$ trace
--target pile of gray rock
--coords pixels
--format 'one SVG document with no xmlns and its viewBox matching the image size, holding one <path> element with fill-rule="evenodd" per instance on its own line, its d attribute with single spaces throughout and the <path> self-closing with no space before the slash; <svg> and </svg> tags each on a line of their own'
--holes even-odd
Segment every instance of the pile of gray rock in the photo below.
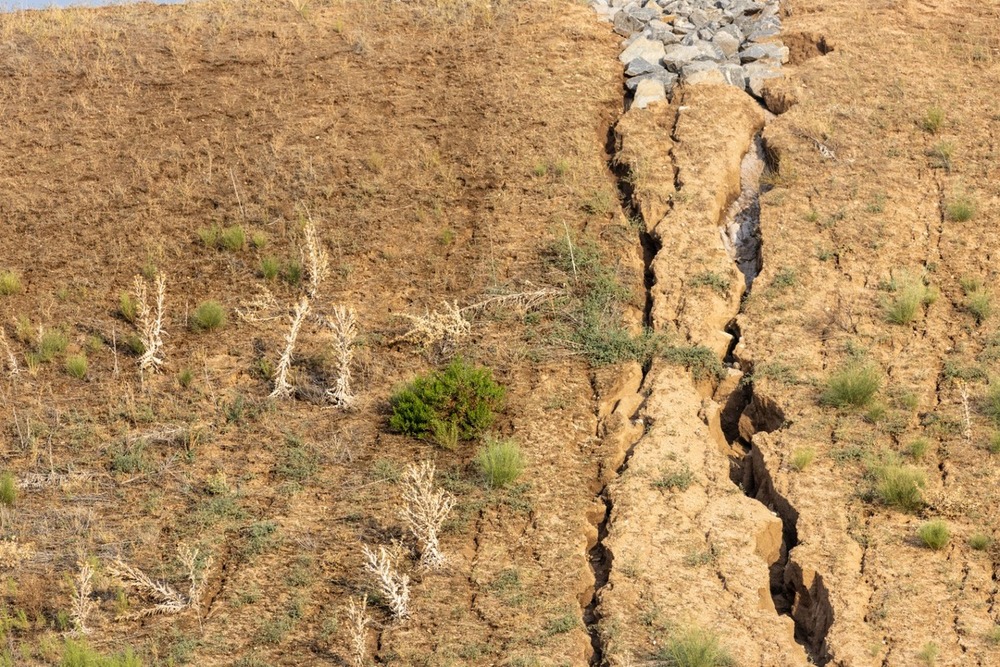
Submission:
<svg viewBox="0 0 1000 667">
<path fill-rule="evenodd" d="M 591 4 L 601 18 L 613 23 L 615 31 L 625 38 L 623 50 L 619 57 L 625 67 L 626 85 L 633 96 L 632 105 L 644 109 L 650 102 L 666 99 L 679 81 L 693 83 L 705 81 L 730 84 L 746 90 L 756 97 L 761 97 L 764 81 L 780 75 L 780 65 L 788 60 L 788 50 L 777 38 L 781 26 L 778 0 L 591 0 Z"/>
</svg>

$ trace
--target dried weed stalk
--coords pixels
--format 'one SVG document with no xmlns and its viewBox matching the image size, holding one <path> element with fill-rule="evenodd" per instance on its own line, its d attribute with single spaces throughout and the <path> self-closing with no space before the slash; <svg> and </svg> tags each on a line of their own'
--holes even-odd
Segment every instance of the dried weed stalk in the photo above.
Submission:
<svg viewBox="0 0 1000 667">
<path fill-rule="evenodd" d="M 5 334 L 2 328 L 0 328 L 0 352 L 2 352 L 4 357 L 8 375 L 11 377 L 15 377 L 20 373 L 20 369 L 13 351 L 8 342 Z"/>
<path fill-rule="evenodd" d="M 238 317 L 245 322 L 252 323 L 276 319 L 277 316 L 267 314 L 277 308 L 278 304 L 276 299 L 270 291 L 265 287 L 261 287 L 256 295 L 235 311 Z"/>
<path fill-rule="evenodd" d="M 351 664 L 355 667 L 364 667 L 367 661 L 367 629 L 371 622 L 371 618 L 367 612 L 368 598 L 365 594 L 358 602 L 354 597 L 350 598 L 347 613 L 349 621 Z"/>
<path fill-rule="evenodd" d="M 399 514 L 418 543 L 422 566 L 431 569 L 440 567 L 446 560 L 439 550 L 439 534 L 441 526 L 454 505 L 456 499 L 443 489 L 436 489 L 434 485 L 435 468 L 433 463 L 424 461 L 419 465 L 410 465 L 405 476 L 403 493 L 406 505 Z"/>
<path fill-rule="evenodd" d="M 964 425 L 963 435 L 968 442 L 971 442 L 973 433 L 972 428 L 971 416 L 969 402 L 969 398 L 968 387 L 964 381 L 959 383 L 959 386 L 963 409 Z"/>
<path fill-rule="evenodd" d="M 409 593 L 409 576 L 399 572 L 396 566 L 397 556 L 383 546 L 379 546 L 377 553 L 364 544 L 362 548 L 365 559 L 364 569 L 374 578 L 380 594 L 387 602 L 394 617 L 400 619 L 408 617 Z"/>
<path fill-rule="evenodd" d="M 134 591 L 143 597 L 153 602 L 152 606 L 143 609 L 133 614 L 124 615 L 119 618 L 136 619 L 161 614 L 177 614 L 187 609 L 198 607 L 206 584 L 205 573 L 211 565 L 211 557 L 207 558 L 201 568 L 198 567 L 198 550 L 183 546 L 178 549 L 178 560 L 185 568 L 189 582 L 189 589 L 187 595 L 182 594 L 167 583 L 155 581 L 143 572 L 119 559 L 115 559 L 108 567 L 108 572 L 126 588 Z"/>
<path fill-rule="evenodd" d="M 307 215 L 304 231 L 305 238 L 304 260 L 308 270 L 309 280 L 307 291 L 308 297 L 313 298 L 318 294 L 319 286 L 329 275 L 329 258 L 319 239 L 313 220 Z"/>
<path fill-rule="evenodd" d="M 348 408 L 354 404 L 356 399 L 351 386 L 351 364 L 353 357 L 353 347 L 357 338 L 356 314 L 353 308 L 338 306 L 333 309 L 333 318 L 324 318 L 325 324 L 330 328 L 334 336 L 334 351 L 336 355 L 337 375 L 334 387 L 327 390 L 326 397 L 339 407 Z"/>
<path fill-rule="evenodd" d="M 564 291 L 552 288 L 544 288 L 538 290 L 508 294 L 495 295 L 484 300 L 462 308 L 461 313 L 466 314 L 475 314 L 495 308 L 508 308 L 522 314 L 532 311 L 544 303 L 562 295 Z"/>
<path fill-rule="evenodd" d="M 163 317 L 165 294 L 165 277 L 161 274 L 157 274 L 154 283 L 156 294 L 155 312 L 150 303 L 148 288 L 142 277 L 138 275 L 134 276 L 133 290 L 136 303 L 136 321 L 144 351 L 139 360 L 140 371 L 159 370 L 163 363 L 161 352 L 163 345 Z"/>
<path fill-rule="evenodd" d="M 70 611 L 70 618 L 74 633 L 84 635 L 90 634 L 91 630 L 87 625 L 87 621 L 96 606 L 95 602 L 91 598 L 94 569 L 89 562 L 81 560 L 78 564 L 79 570 L 73 584 L 73 593 Z"/>
<path fill-rule="evenodd" d="M 285 338 L 285 347 L 277 368 L 274 379 L 275 385 L 270 397 L 275 398 L 286 398 L 291 396 L 294 389 L 288 380 L 288 375 L 291 365 L 296 341 L 302 324 L 310 308 L 308 297 L 303 296 L 299 302 L 292 317 L 291 327 Z"/>
</svg>

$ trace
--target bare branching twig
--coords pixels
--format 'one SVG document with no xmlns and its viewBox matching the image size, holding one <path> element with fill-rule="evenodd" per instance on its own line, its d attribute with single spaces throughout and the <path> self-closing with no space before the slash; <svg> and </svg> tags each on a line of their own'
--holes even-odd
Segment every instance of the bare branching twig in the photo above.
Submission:
<svg viewBox="0 0 1000 667">
<path fill-rule="evenodd" d="M 94 569 L 90 563 L 82 559 L 78 564 L 79 570 L 73 584 L 73 595 L 71 603 L 70 618 L 74 632 L 81 635 L 91 634 L 91 630 L 87 625 L 87 621 L 96 605 L 91 598 Z"/>
<path fill-rule="evenodd" d="M 292 317 L 290 330 L 285 337 L 285 347 L 277 368 L 274 379 L 275 385 L 270 397 L 275 398 L 286 398 L 291 396 L 294 389 L 288 380 L 288 375 L 292 362 L 296 341 L 302 324 L 310 309 L 310 305 L 308 297 L 303 296 L 299 302 Z"/>
<path fill-rule="evenodd" d="M 377 553 L 364 544 L 362 548 L 365 559 L 365 569 L 374 579 L 380 593 L 387 602 L 394 617 L 400 619 L 407 617 L 409 612 L 409 579 L 408 575 L 400 573 L 397 568 L 390 552 L 383 546 L 379 546 Z"/>
<path fill-rule="evenodd" d="M 133 290 L 136 302 L 136 321 L 144 351 L 139 360 L 140 371 L 156 371 L 160 369 L 163 363 L 161 352 L 163 345 L 163 316 L 165 296 L 165 277 L 161 274 L 157 274 L 154 283 L 156 294 L 155 312 L 150 303 L 148 289 L 146 283 L 141 276 L 134 276 Z"/>
<path fill-rule="evenodd" d="M 355 402 L 355 397 L 351 384 L 351 364 L 353 357 L 353 349 L 357 336 L 356 316 L 353 308 L 338 306 L 333 309 L 333 318 L 324 318 L 325 324 L 330 328 L 334 336 L 334 350 L 337 360 L 337 376 L 334 387 L 327 390 L 326 397 L 339 407 L 350 408 Z"/>
<path fill-rule="evenodd" d="M 206 581 L 204 574 L 211 562 L 210 556 L 202 566 L 198 567 L 198 550 L 183 546 L 178 548 L 178 560 L 185 568 L 189 582 L 189 590 L 187 595 L 182 594 L 168 584 L 153 580 L 141 570 L 126 563 L 120 559 L 116 559 L 108 565 L 108 572 L 126 588 L 134 591 L 141 596 L 151 601 L 152 605 L 132 614 L 125 614 L 120 618 L 135 619 L 161 614 L 177 614 L 191 608 L 197 608 L 204 590 Z"/>
<path fill-rule="evenodd" d="M 350 623 L 349 627 L 350 639 L 351 663 L 354 667 L 364 667 L 367 659 L 367 629 L 371 622 L 371 618 L 367 612 L 368 598 L 365 594 L 359 602 L 354 598 L 350 598 L 347 614 Z"/>
<path fill-rule="evenodd" d="M 439 567 L 446 561 L 439 548 L 439 532 L 442 524 L 454 505 L 454 497 L 442 489 L 435 489 L 434 484 L 435 468 L 433 464 L 425 461 L 418 465 L 409 465 L 404 481 L 404 499 L 407 503 L 401 512 L 401 517 L 418 543 L 422 566 L 432 569 Z"/>
</svg>

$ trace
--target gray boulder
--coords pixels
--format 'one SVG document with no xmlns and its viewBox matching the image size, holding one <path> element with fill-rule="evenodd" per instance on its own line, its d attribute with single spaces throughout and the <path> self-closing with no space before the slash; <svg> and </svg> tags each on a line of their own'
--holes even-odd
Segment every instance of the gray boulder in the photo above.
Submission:
<svg viewBox="0 0 1000 667">
<path fill-rule="evenodd" d="M 715 34 L 711 41 L 727 58 L 735 55 L 738 51 L 741 45 L 740 41 L 728 31 L 723 30 Z"/>
<path fill-rule="evenodd" d="M 632 77 L 652 72 L 663 68 L 657 63 L 652 63 L 643 58 L 636 58 L 628 63 L 625 71 L 626 77 Z"/>
<path fill-rule="evenodd" d="M 666 91 L 663 84 L 655 79 L 647 79 L 638 83 L 633 101 L 632 106 L 639 109 L 645 109 L 650 104 L 667 100 Z"/>
<path fill-rule="evenodd" d="M 619 60 L 624 64 L 628 64 L 639 57 L 651 63 L 660 63 L 664 56 L 665 50 L 664 44 L 660 41 L 650 39 L 643 34 L 626 47 L 619 56 Z"/>
<path fill-rule="evenodd" d="M 626 79 L 625 84 L 628 90 L 633 91 L 637 88 L 638 84 L 645 80 L 650 79 L 656 80 L 662 84 L 668 93 L 672 90 L 678 79 L 678 75 L 666 71 L 665 69 L 660 68 L 649 73 L 633 77 Z"/>
<path fill-rule="evenodd" d="M 789 55 L 789 48 L 779 44 L 769 43 L 763 44 L 754 44 L 746 48 L 739 52 L 741 62 L 744 63 L 769 59 L 781 63 L 787 62 Z"/>
</svg>

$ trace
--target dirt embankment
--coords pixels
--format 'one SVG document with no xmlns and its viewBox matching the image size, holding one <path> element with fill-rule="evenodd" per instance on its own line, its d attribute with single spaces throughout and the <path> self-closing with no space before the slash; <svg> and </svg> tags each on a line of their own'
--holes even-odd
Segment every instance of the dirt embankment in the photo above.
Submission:
<svg viewBox="0 0 1000 667">
<path fill-rule="evenodd" d="M 737 367 L 722 382 L 697 384 L 654 363 L 639 392 L 646 434 L 631 446 L 628 464 L 608 493 L 612 508 L 606 544 L 614 563 L 598 606 L 607 657 L 613 665 L 650 655 L 668 631 L 691 625 L 713 628 L 742 664 L 951 665 L 998 665 L 996 476 L 995 369 L 996 323 L 988 304 L 998 288 L 990 223 L 999 201 L 992 143 L 998 118 L 985 99 L 998 77 L 998 44 L 986 9 L 951 2 L 933 10 L 961 38 L 941 46 L 928 7 L 887 3 L 864 11 L 847 3 L 786 4 L 782 40 L 790 47 L 791 63 L 764 88 L 763 102 L 779 115 L 763 136 L 770 164 L 761 204 L 762 272 L 742 306 L 739 281 L 718 237 L 721 214 L 739 191 L 739 161 L 756 128 L 752 100 L 713 86 L 683 87 L 671 102 L 628 113 L 618 125 L 620 160 L 628 166 L 630 191 L 656 244 L 651 291 L 652 325 L 727 354 L 728 333 L 740 336 L 727 358 Z M 856 407 L 838 407 L 829 385 L 842 368 L 872 368 L 880 389 Z M 901 511 L 881 481 L 892 466 L 905 468 L 919 501 Z M 931 549 L 917 534 L 931 520 L 945 521 L 951 534 L 942 549 Z M 914 275 L 927 290 L 913 313 L 901 318 L 896 308 Z M 775 514 L 739 495 L 731 480 Z M 942 67 L 963 72 L 961 80 L 944 76 Z"/>
</svg>

